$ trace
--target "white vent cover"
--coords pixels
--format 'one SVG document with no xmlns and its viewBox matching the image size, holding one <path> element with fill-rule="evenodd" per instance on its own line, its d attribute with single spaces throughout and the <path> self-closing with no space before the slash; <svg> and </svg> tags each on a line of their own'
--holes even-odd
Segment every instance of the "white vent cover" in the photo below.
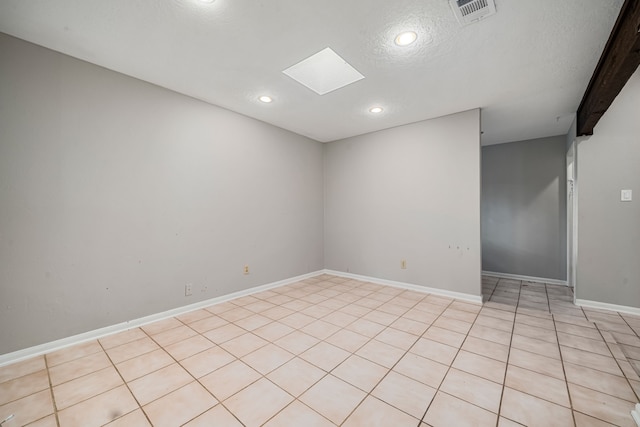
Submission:
<svg viewBox="0 0 640 427">
<path fill-rule="evenodd" d="M 496 13 L 496 9 L 494 0 L 450 0 L 450 4 L 458 21 L 463 25 L 467 25 L 474 22 Z"/>
</svg>

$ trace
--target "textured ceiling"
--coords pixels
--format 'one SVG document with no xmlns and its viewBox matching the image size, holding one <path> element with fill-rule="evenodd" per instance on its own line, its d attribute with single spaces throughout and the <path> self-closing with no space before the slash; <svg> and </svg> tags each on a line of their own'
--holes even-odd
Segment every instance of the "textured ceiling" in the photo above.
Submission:
<svg viewBox="0 0 640 427">
<path fill-rule="evenodd" d="M 566 133 L 624 0 L 496 0 L 497 14 L 464 28 L 457 23 L 447 0 L 328 0 L 315 2 L 296 0 L 217 0 L 209 5 L 195 0 L 1 0 L 0 5 L 0 31 L 52 49 L 258 119 L 324 142 L 480 107 L 482 111 L 483 145 L 542 137 Z M 365 76 L 362 80 L 321 97 L 288 77 L 281 71 L 329 46 Z M 402 30 L 415 30 L 419 35 L 417 43 L 401 49 L 392 42 Z M 272 95 L 274 102 L 265 105 L 256 100 L 262 94 Z M 373 105 L 383 106 L 383 114 L 373 115 L 367 111 Z"/>
</svg>

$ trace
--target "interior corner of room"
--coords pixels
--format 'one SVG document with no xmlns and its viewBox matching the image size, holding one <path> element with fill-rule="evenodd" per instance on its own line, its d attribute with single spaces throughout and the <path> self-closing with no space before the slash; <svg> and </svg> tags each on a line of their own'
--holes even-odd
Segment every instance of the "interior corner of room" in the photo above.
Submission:
<svg viewBox="0 0 640 427">
<path fill-rule="evenodd" d="M 568 125 L 560 132 L 544 130 L 492 145 L 482 144 L 481 116 L 486 112 L 479 104 L 461 111 L 323 142 L 267 122 L 266 116 L 250 117 L 0 32 L 0 206 L 0 355 L 33 354 L 33 347 L 45 352 L 48 343 L 107 333 L 202 305 L 326 272 L 482 302 L 481 277 L 485 274 L 574 287 L 577 304 L 640 314 L 640 170 L 639 69 L 633 73 L 589 135 L 580 135 L 579 115 L 557 118 Z M 636 199 L 621 201 L 621 190 L 636 190 Z"/>
</svg>

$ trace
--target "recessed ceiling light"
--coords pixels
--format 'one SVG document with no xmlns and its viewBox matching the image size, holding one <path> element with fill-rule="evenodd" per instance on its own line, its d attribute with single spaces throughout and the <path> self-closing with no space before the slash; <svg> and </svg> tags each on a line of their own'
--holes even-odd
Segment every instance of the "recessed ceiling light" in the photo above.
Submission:
<svg viewBox="0 0 640 427">
<path fill-rule="evenodd" d="M 373 107 L 369 109 L 370 112 L 376 114 L 381 113 L 383 110 L 383 108 L 378 106 L 377 107 Z"/>
<path fill-rule="evenodd" d="M 399 46 L 407 46 L 411 44 L 416 41 L 417 37 L 417 33 L 413 31 L 409 31 L 399 34 L 395 39 L 395 44 Z"/>
<path fill-rule="evenodd" d="M 263 95 L 258 98 L 261 102 L 266 103 L 270 103 L 274 100 L 269 96 Z"/>
</svg>

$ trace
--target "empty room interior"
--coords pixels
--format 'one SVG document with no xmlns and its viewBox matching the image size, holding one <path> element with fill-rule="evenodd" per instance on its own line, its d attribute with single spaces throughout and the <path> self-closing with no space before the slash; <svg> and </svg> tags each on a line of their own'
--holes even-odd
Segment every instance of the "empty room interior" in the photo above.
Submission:
<svg viewBox="0 0 640 427">
<path fill-rule="evenodd" d="M 230 426 L 559 427 L 640 426 L 640 18 L 640 2 L 633 0 L 508 1 L 504 0 L 356 0 L 346 1 L 114 0 L 0 1 L 0 427 Z"/>
</svg>

